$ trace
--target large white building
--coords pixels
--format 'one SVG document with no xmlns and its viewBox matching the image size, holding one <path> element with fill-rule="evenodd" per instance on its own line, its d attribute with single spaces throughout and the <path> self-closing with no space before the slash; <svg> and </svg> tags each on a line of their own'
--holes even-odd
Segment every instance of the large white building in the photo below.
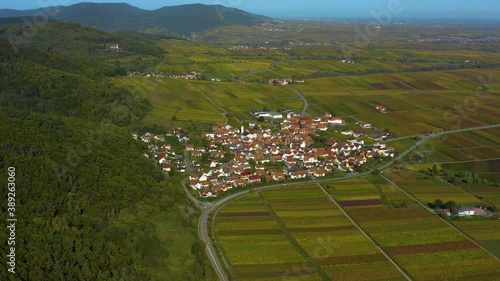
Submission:
<svg viewBox="0 0 500 281">
<path fill-rule="evenodd" d="M 459 217 L 467 216 L 471 216 L 475 215 L 474 208 L 475 207 L 466 206 L 463 206 L 453 209 L 453 213 L 452 211 L 453 216 L 461 216 Z"/>
<path fill-rule="evenodd" d="M 255 116 L 258 118 L 262 117 L 265 118 L 279 119 L 283 119 L 283 115 L 282 113 L 270 112 L 255 112 L 254 115 Z"/>
</svg>

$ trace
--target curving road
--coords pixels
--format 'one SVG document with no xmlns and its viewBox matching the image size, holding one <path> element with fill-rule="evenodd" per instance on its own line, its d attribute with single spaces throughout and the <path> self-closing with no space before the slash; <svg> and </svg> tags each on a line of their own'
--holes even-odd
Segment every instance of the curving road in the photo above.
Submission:
<svg viewBox="0 0 500 281">
<path fill-rule="evenodd" d="M 301 112 L 301 116 L 305 116 L 304 115 L 307 110 L 309 106 L 309 102 L 308 101 L 302 93 L 296 89 L 292 88 L 294 87 L 286 86 L 288 88 L 293 91 L 303 100 L 304 104 L 304 106 Z"/>
<path fill-rule="evenodd" d="M 280 188 L 286 186 L 292 186 L 315 183 L 322 183 L 338 181 L 354 178 L 363 177 L 372 173 L 370 172 L 364 172 L 362 173 L 352 174 L 337 178 L 331 179 L 314 180 L 276 184 L 255 188 L 250 188 L 234 194 L 232 194 L 213 203 L 203 202 L 193 196 L 186 185 L 187 178 L 183 179 L 181 183 L 189 199 L 199 208 L 203 211 L 198 223 L 198 233 L 201 240 L 205 242 L 206 246 L 206 252 L 220 280 L 225 281 L 230 281 L 224 270 L 220 262 L 208 232 L 208 221 L 211 214 L 219 208 L 233 200 L 244 195 L 254 192 L 258 192 L 264 190 Z M 495 128 L 500 127 L 498 123 L 496 125 L 492 125 L 470 128 L 458 129 L 431 134 L 424 137 L 404 152 L 400 154 L 390 161 L 379 167 L 378 170 L 382 171 L 390 167 L 397 161 L 403 158 L 424 143 L 430 139 L 449 134 L 475 130 Z"/>
</svg>

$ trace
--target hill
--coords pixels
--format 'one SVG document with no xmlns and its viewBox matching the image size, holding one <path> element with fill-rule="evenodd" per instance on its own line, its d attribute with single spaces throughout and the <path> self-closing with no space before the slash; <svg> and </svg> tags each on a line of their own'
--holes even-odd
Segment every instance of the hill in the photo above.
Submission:
<svg viewBox="0 0 500 281">
<path fill-rule="evenodd" d="M 81 58 L 87 59 L 97 58 L 100 60 L 111 57 L 120 57 L 132 55 L 142 55 L 157 56 L 163 54 L 163 50 L 155 46 L 155 41 L 166 37 L 154 36 L 145 34 L 143 35 L 132 32 L 109 33 L 104 31 L 88 27 L 77 23 L 53 21 L 46 23 L 43 28 L 37 29 L 36 32 L 32 32 L 32 28 L 27 24 L 20 23 L 23 18 L 7 18 L 5 19 L 0 19 L 0 37 L 9 38 L 14 44 L 28 46 L 57 55 L 67 57 L 74 59 Z M 120 47 L 119 52 L 110 52 L 109 47 L 118 43 Z M 2 20 L 7 22 L 2 25 Z"/>
<path fill-rule="evenodd" d="M 4 9 L 0 9 L 0 16 L 1 18 L 20 17 L 25 17 L 34 15 L 38 10 L 36 9 L 24 10 Z"/>
<path fill-rule="evenodd" d="M 150 107 L 148 101 L 138 100 L 124 89 L 120 89 L 108 82 L 105 78 L 115 75 L 118 70 L 114 67 L 101 63 L 87 63 L 83 61 L 66 59 L 26 46 L 19 46 L 18 52 L 13 52 L 9 43 L 5 40 L 0 39 L 0 54 L 2 58 L 0 66 L 0 105 L 23 110 L 35 111 L 42 113 L 54 113 L 98 121 L 104 118 L 112 120 L 115 124 L 128 125 L 134 120 L 141 119 Z M 110 106 L 110 102 L 115 102 L 117 106 L 123 110 L 122 114 L 116 114 Z"/>
<path fill-rule="evenodd" d="M 199 32 L 216 27 L 232 25 L 242 25 L 246 26 L 253 25 L 269 19 L 263 16 L 252 14 L 238 9 L 225 7 L 220 5 L 211 5 L 195 4 L 165 7 L 155 10 L 145 10 L 123 3 L 108 3 L 104 4 L 96 3 L 81 3 L 65 7 L 61 6 L 42 9 L 21 11 L 4 9 L 0 9 L 0 18 L 31 16 L 40 11 L 49 14 L 55 14 L 52 19 L 56 20 L 76 22 L 99 29 L 112 32 L 125 30 L 143 32 L 163 34 L 168 34 L 173 33 L 185 35 L 195 32 Z"/>
<path fill-rule="evenodd" d="M 0 36 L 0 148 L 0 181 L 7 182 L 7 168 L 14 167 L 16 171 L 16 205 L 19 211 L 16 215 L 16 275 L 1 274 L 3 280 L 141 280 L 203 280 L 210 273 L 204 253 L 191 250 L 191 245 L 197 242 L 194 237 L 183 240 L 180 246 L 178 234 L 164 231 L 164 224 L 182 233 L 195 233 L 196 218 L 185 211 L 186 198 L 175 179 L 168 182 L 158 166 L 142 155 L 148 147 L 130 138 L 130 127 L 143 118 L 151 107 L 148 101 L 135 97 L 132 93 L 109 82 L 109 77 L 116 75 L 118 68 L 104 59 L 107 55 L 87 51 L 97 40 L 132 40 L 70 23 L 53 22 L 34 37 L 13 49 L 3 32 Z M 2 31 L 23 29 L 22 25 L 0 26 Z M 0 232 L 0 239 L 6 241 L 8 232 Z M 8 212 L 5 204 L 0 207 L 3 213 Z M 7 256 L 6 248 L 1 248 L 0 253 Z M 79 37 L 82 41 L 79 47 L 76 43 Z M 54 37 L 58 30 L 62 36 Z"/>
</svg>

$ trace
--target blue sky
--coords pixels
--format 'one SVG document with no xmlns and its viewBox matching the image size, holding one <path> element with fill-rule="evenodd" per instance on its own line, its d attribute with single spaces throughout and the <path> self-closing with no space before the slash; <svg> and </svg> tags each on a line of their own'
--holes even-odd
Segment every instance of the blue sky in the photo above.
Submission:
<svg viewBox="0 0 500 281">
<path fill-rule="evenodd" d="M 392 2 L 400 3 L 402 10 L 397 16 L 402 18 L 407 17 L 457 18 L 493 18 L 500 19 L 500 0 L 378 0 L 355 0 L 351 1 L 341 0 L 197 0 L 193 1 L 185 0 L 121 0 L 117 1 L 109 0 L 93 0 L 87 2 L 125 2 L 144 9 L 154 9 L 166 6 L 195 3 L 218 4 L 230 6 L 252 12 L 277 17 L 316 17 L 331 18 L 358 17 L 371 18 L 371 13 L 387 9 L 387 5 Z M 84 1 L 66 0 L 0 0 L 0 8 L 27 9 L 58 5 L 66 6 Z"/>
</svg>

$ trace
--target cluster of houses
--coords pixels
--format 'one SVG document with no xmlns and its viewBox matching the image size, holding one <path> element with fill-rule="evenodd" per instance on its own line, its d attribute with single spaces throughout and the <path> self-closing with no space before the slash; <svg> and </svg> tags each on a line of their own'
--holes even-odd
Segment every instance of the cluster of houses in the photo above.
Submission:
<svg viewBox="0 0 500 281">
<path fill-rule="evenodd" d="M 375 156 L 394 156 L 394 150 L 384 144 L 375 144 L 372 149 L 365 148 L 363 140 L 342 141 L 328 140 L 323 147 L 315 147 L 312 136 L 322 129 L 345 124 L 342 119 L 333 117 L 328 113 L 323 118 L 301 117 L 297 114 L 289 113 L 286 119 L 281 122 L 279 130 L 263 129 L 257 125 L 251 130 L 243 128 L 239 129 L 227 125 L 221 124 L 214 126 L 212 131 L 205 133 L 205 138 L 209 141 L 208 148 L 195 148 L 191 145 L 186 145 L 186 149 L 192 158 L 200 157 L 203 153 L 208 152 L 211 158 L 209 168 L 190 175 L 189 184 L 192 188 L 199 191 L 201 197 L 216 197 L 218 193 L 232 189 L 266 181 L 266 182 L 305 179 L 309 177 L 323 177 L 335 170 L 353 172 L 355 168 L 364 164 Z M 223 164 L 221 159 L 226 155 L 228 150 L 232 156 L 232 160 Z"/>
<path fill-rule="evenodd" d="M 349 60 L 343 59 L 345 60 L 341 60 L 342 63 L 353 64 L 355 64 L 355 61 L 353 60 Z"/>
<path fill-rule="evenodd" d="M 228 47 L 228 50 L 235 51 L 241 51 L 260 50 L 289 50 L 290 48 L 277 47 L 263 46 L 256 46 L 240 45 L 236 45 L 238 46 L 234 46 Z M 270 42 L 266 42 L 267 44 Z"/>
<path fill-rule="evenodd" d="M 202 73 L 199 71 L 191 71 L 187 72 L 184 72 L 180 74 L 175 74 L 170 76 L 170 78 L 175 79 L 193 80 L 197 80 L 202 78 Z"/>
<path fill-rule="evenodd" d="M 131 71 L 127 71 L 127 76 L 137 76 L 154 77 L 163 78 L 165 77 L 164 73 L 160 72 L 145 72 Z"/>
<path fill-rule="evenodd" d="M 294 79 L 290 77 L 286 77 L 288 78 L 274 78 L 269 80 L 268 83 L 271 85 L 280 85 L 284 86 L 293 83 L 305 83 L 305 81 L 303 80 L 298 79 Z"/>
<path fill-rule="evenodd" d="M 394 157 L 394 149 L 383 143 L 376 143 L 370 148 L 365 147 L 364 141 L 357 138 L 365 135 L 354 132 L 351 136 L 355 139 L 344 141 L 329 139 L 320 147 L 313 141 L 313 136 L 322 131 L 328 130 L 332 127 L 345 125 L 344 120 L 333 116 L 328 113 L 321 117 L 310 117 L 287 111 L 286 118 L 281 121 L 277 129 L 263 129 L 259 124 L 251 123 L 249 128 L 242 127 L 238 129 L 229 125 L 221 124 L 215 125 L 210 132 L 203 133 L 207 143 L 206 147 L 194 147 L 188 135 L 184 134 L 180 128 L 176 128 L 170 133 L 165 135 L 161 134 L 157 135 L 149 133 L 141 135 L 133 133 L 132 138 L 149 144 L 149 153 L 145 153 L 146 157 L 151 158 L 161 166 L 164 172 L 168 173 L 174 170 L 181 173 L 191 172 L 189 179 L 189 186 L 200 192 L 200 197 L 216 197 L 218 193 L 237 187 L 242 187 L 256 183 L 324 177 L 336 170 L 347 172 L 354 172 L 356 168 L 362 166 L 374 157 Z M 167 142 L 165 137 L 175 137 L 180 144 L 184 143 L 185 151 L 189 157 L 177 154 Z M 208 162 L 201 165 L 202 157 L 208 155 Z"/>
<path fill-rule="evenodd" d="M 185 159 L 184 159 L 183 155 L 177 155 L 175 151 L 173 151 L 171 144 L 166 141 L 166 136 L 170 137 L 175 136 L 180 143 L 184 143 L 189 142 L 190 139 L 188 135 L 182 133 L 182 130 L 179 128 L 175 128 L 172 132 L 164 135 L 162 134 L 158 134 L 146 133 L 142 135 L 135 133 L 130 134 L 135 140 L 139 140 L 145 143 L 150 144 L 148 147 L 151 153 L 145 152 L 144 155 L 145 157 L 154 159 L 161 166 L 163 171 L 167 173 L 173 171 L 174 167 L 178 172 L 183 173 L 187 172 L 188 166 Z"/>
<path fill-rule="evenodd" d="M 247 50 L 251 50 L 255 49 L 251 46 L 245 45 L 238 45 L 234 46 L 228 47 L 228 50 L 234 50 L 238 51 Z"/>
</svg>

